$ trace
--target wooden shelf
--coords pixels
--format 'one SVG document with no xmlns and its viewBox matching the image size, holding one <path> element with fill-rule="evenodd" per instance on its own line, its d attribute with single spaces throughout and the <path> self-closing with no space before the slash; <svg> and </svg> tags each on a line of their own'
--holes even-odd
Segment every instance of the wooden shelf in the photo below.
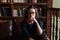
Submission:
<svg viewBox="0 0 60 40">
<path fill-rule="evenodd" d="M 0 3 L 0 4 L 2 7 L 6 6 L 10 6 L 10 3 Z"/>
<path fill-rule="evenodd" d="M 13 19 L 19 18 L 23 19 L 21 18 L 25 18 L 22 16 L 13 16 Z"/>
<path fill-rule="evenodd" d="M 22 6 L 20 5 L 24 6 L 27 5 L 25 6 L 30 5 L 47 5 L 47 3 L 12 3 L 13 6 L 14 5 L 18 5 Z M 10 6 L 11 3 L 0 3 L 0 5 L 8 5 L 9 4 Z"/>
<path fill-rule="evenodd" d="M 13 5 L 15 9 L 16 8 L 23 7 L 21 8 L 31 5 L 47 5 L 47 3 L 11 3 L 13 4 L 9 3 L 0 3 L 0 5 L 4 7 L 5 6 L 9 6 Z M 19 6 L 18 7 L 18 5 L 19 5 Z"/>
<path fill-rule="evenodd" d="M 7 20 L 8 18 L 8 20 L 13 19 L 20 18 L 24 18 L 21 16 L 14 16 L 16 17 L 8 16 L 0 16 L 0 20 L 3 19 Z"/>
<path fill-rule="evenodd" d="M 47 3 L 14 3 L 14 5 L 21 5 L 19 6 L 23 5 L 21 6 L 33 5 L 47 5 Z"/>
<path fill-rule="evenodd" d="M 18 7 L 22 8 L 23 8 L 30 5 L 47 5 L 47 3 L 14 3 L 13 6 L 14 4 L 14 8 L 20 8 Z M 18 5 L 19 5 L 20 6 L 18 6 Z"/>
<path fill-rule="evenodd" d="M 13 18 L 10 16 L 0 16 L 0 20 L 3 19 L 7 20 L 8 18 L 9 20 Z"/>
</svg>

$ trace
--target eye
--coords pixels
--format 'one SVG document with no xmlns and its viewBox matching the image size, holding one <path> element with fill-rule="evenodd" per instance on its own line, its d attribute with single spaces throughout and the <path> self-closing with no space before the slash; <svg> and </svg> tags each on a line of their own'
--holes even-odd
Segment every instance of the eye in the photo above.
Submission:
<svg viewBox="0 0 60 40">
<path fill-rule="evenodd" d="M 26 13 L 32 14 L 36 13 L 34 12 L 28 12 Z"/>
</svg>

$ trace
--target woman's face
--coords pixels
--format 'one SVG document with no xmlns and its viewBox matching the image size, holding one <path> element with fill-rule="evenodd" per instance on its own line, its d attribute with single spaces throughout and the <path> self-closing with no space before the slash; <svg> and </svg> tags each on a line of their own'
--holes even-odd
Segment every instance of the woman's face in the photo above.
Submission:
<svg viewBox="0 0 60 40">
<path fill-rule="evenodd" d="M 28 17 L 28 20 L 34 20 L 36 13 L 35 14 L 35 9 L 32 8 L 28 10 L 28 15 L 27 13 Z"/>
</svg>

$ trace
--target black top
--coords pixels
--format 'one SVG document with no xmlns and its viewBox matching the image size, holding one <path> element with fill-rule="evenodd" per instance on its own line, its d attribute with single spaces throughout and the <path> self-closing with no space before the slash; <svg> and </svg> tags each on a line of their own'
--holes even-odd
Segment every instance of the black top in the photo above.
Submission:
<svg viewBox="0 0 60 40">
<path fill-rule="evenodd" d="M 24 19 L 21 23 L 21 27 L 24 34 L 22 35 L 24 35 L 23 40 L 27 40 L 30 36 L 31 37 L 36 40 L 42 40 L 43 36 L 44 36 L 44 32 L 39 36 L 37 33 L 36 25 L 35 21 L 33 24 L 28 24 Z M 39 19 L 37 19 L 38 22 L 42 29 L 41 20 Z"/>
</svg>

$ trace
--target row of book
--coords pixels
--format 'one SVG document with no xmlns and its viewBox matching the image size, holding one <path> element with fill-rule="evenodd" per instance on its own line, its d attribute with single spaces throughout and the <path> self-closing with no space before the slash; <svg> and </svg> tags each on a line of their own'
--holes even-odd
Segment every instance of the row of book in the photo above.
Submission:
<svg viewBox="0 0 60 40">
<path fill-rule="evenodd" d="M 13 9 L 13 16 L 24 16 L 25 10 L 25 8 L 15 8 L 17 9 Z"/>
<path fill-rule="evenodd" d="M 1 10 L 1 14 L 0 12 L 1 16 L 11 16 L 12 15 L 11 12 L 12 11 L 11 8 L 7 7 L 2 7 Z"/>
<path fill-rule="evenodd" d="M 2 3 L 10 3 L 10 0 L 1 0 Z"/>
<path fill-rule="evenodd" d="M 46 4 L 47 0 L 1 0 L 2 3 L 8 3 L 12 2 L 17 3 L 44 3 L 45 2 Z"/>
<path fill-rule="evenodd" d="M 5 16 L 24 16 L 26 8 L 16 8 L 14 9 L 3 7 L 2 6 L 0 15 Z M 39 13 L 40 15 L 45 16 L 46 16 L 46 9 L 42 8 L 37 8 L 35 9 L 38 17 Z M 13 13 L 13 14 L 12 15 L 12 13 Z"/>
</svg>

